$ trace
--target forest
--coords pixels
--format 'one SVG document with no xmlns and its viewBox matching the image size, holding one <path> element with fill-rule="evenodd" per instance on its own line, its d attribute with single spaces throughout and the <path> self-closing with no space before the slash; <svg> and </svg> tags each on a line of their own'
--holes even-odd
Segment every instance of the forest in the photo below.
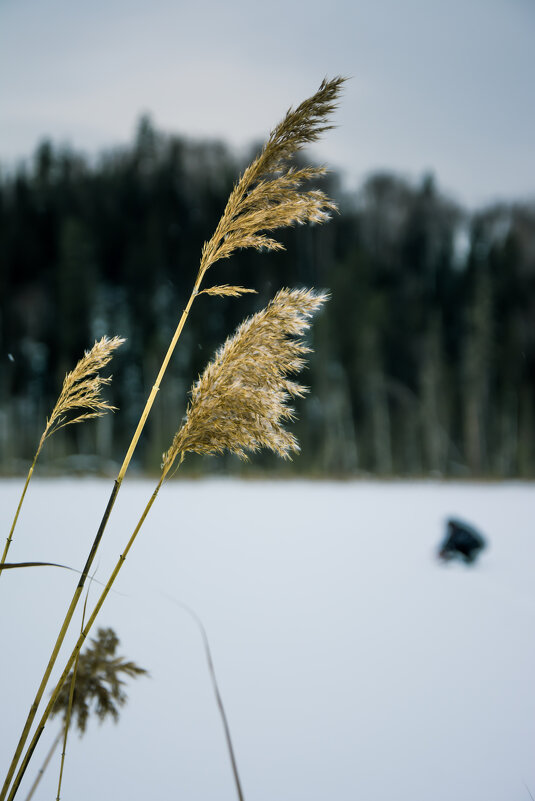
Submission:
<svg viewBox="0 0 535 801">
<path fill-rule="evenodd" d="M 245 251 L 217 265 L 218 282 L 246 286 L 258 292 L 238 299 L 204 296 L 195 304 L 135 456 L 135 468 L 142 474 L 156 471 L 184 414 L 192 382 L 238 323 L 264 305 L 281 286 L 326 289 L 332 297 L 313 325 L 309 343 L 314 351 L 303 379 L 310 393 L 296 404 L 297 420 L 291 424 L 302 450 L 290 463 L 262 453 L 245 465 L 234 457 L 190 457 L 182 468 L 191 475 L 210 473 L 293 475 L 328 477 L 383 476 L 481 478 L 534 477 L 535 465 L 535 202 L 502 203 L 469 212 L 439 190 L 432 174 L 416 182 L 390 172 L 373 173 L 354 191 L 343 190 L 342 177 L 331 171 L 321 186 L 338 202 L 339 212 L 324 226 L 300 226 L 281 233 L 286 250 L 276 254 Z M 40 461 L 40 473 L 113 473 L 126 448 L 194 280 L 203 244 L 212 235 L 234 182 L 258 147 L 240 157 L 226 144 L 158 133 L 147 116 L 141 118 L 132 144 L 90 157 L 44 140 L 24 165 L 0 171 L 0 473 L 14 475 L 26 472 L 65 375 L 98 337 L 118 335 L 128 340 L 113 359 L 108 397 L 120 411 L 82 426 L 72 426 L 47 444 Z"/>
</svg>

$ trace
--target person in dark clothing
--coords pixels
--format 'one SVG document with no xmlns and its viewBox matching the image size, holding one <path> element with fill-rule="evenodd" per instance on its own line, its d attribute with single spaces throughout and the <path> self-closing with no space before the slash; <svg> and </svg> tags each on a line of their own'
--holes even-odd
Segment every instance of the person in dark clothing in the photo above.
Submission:
<svg viewBox="0 0 535 801">
<path fill-rule="evenodd" d="M 447 527 L 446 536 L 439 550 L 439 557 L 445 561 L 449 561 L 456 558 L 462 560 L 468 564 L 472 564 L 486 546 L 486 542 L 482 535 L 471 526 L 461 521 L 450 518 L 447 522 Z"/>
</svg>

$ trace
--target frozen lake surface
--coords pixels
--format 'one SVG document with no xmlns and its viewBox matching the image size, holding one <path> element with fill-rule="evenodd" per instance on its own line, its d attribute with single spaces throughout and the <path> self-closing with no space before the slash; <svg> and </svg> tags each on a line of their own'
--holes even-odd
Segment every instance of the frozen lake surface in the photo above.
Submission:
<svg viewBox="0 0 535 801">
<path fill-rule="evenodd" d="M 177 601 L 191 606 L 206 626 L 233 739 L 246 801 L 528 801 L 535 792 L 535 491 L 530 484 L 383 483 L 191 481 L 175 480 L 163 488 L 97 621 L 117 629 L 121 653 L 149 670 L 152 676 L 128 684 L 129 701 L 118 725 L 90 723 L 85 738 L 70 737 L 61 799 L 80 801 L 175 799 L 186 801 L 236 801 L 236 792 L 198 628 Z M 6 571 L 0 578 L 1 693 L 0 768 L 3 777 L 78 577 L 52 568 Z M 99 480 L 33 481 L 9 555 L 10 561 L 47 560 L 82 567 L 113 483 Z M 154 481 L 126 480 L 96 561 L 96 579 L 105 582 L 153 489 Z M 490 544 L 474 568 L 438 564 L 435 553 L 448 515 L 466 519 L 484 532 Z M 23 482 L 0 481 L 0 507 L 6 535 Z M 50 722 L 18 797 L 23 799 L 59 724 Z M 34 800 L 55 798 L 57 760 L 50 767 Z M 89 609 L 100 588 L 92 585 Z"/>
</svg>

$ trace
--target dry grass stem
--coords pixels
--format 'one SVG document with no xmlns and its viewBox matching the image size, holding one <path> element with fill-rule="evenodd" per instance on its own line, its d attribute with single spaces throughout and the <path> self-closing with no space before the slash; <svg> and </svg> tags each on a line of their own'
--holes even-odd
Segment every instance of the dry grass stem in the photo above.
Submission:
<svg viewBox="0 0 535 801">
<path fill-rule="evenodd" d="M 304 356 L 311 350 L 298 338 L 309 328 L 311 315 L 327 300 L 327 295 L 307 290 L 294 290 L 282 289 L 266 307 L 240 325 L 235 334 L 225 342 L 193 387 L 185 421 L 175 436 L 171 447 L 163 456 L 163 472 L 168 472 L 178 455 L 182 458 L 185 453 L 214 454 L 228 450 L 243 459 L 247 458 L 247 451 L 254 452 L 266 447 L 285 459 L 300 449 L 296 438 L 283 427 L 284 421 L 294 418 L 294 411 L 287 405 L 290 399 L 304 394 L 306 388 L 286 377 L 301 370 L 305 363 Z"/>
<path fill-rule="evenodd" d="M 124 343 L 124 339 L 117 337 L 110 339 L 103 337 L 88 351 L 83 356 L 72 371 L 66 374 L 61 393 L 49 418 L 42 439 L 42 443 L 56 431 L 68 425 L 82 422 L 89 419 L 101 416 L 108 411 L 114 411 L 115 407 L 108 404 L 101 396 L 102 387 L 111 382 L 111 377 L 103 378 L 97 372 L 107 365 L 111 359 L 115 349 Z"/>
<path fill-rule="evenodd" d="M 322 176 L 326 171 L 324 167 L 307 167 L 299 169 L 289 165 L 289 160 L 306 145 L 318 140 L 323 133 L 333 127 L 327 120 L 336 107 L 344 79 L 338 76 L 330 81 L 324 80 L 316 93 L 294 109 L 290 109 L 283 120 L 271 133 L 259 156 L 247 167 L 230 195 L 225 211 L 212 238 L 203 247 L 200 269 L 201 276 L 218 260 L 229 257 L 236 249 L 251 247 L 258 249 L 281 250 L 283 245 L 265 233 L 279 228 L 307 222 L 324 223 L 337 205 L 319 190 L 301 191 L 302 184 Z"/>
</svg>

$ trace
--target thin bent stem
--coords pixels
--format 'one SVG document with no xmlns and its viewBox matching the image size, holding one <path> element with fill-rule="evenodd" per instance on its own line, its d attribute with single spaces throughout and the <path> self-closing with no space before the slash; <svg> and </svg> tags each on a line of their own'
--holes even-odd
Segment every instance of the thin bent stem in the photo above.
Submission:
<svg viewBox="0 0 535 801">
<path fill-rule="evenodd" d="M 223 725 L 235 783 L 238 795 L 239 801 L 244 801 L 235 755 L 228 722 L 222 699 L 217 681 L 210 648 L 206 632 L 201 623 L 201 630 L 203 638 L 209 670 L 211 675 L 213 687 L 216 699 Z"/>
<path fill-rule="evenodd" d="M 239 776 L 235 754 L 228 721 L 218 684 L 207 632 L 199 616 L 187 605 L 179 601 L 174 601 L 191 616 L 198 626 L 202 638 L 211 681 L 223 726 L 233 774 L 239 801 L 244 801 L 244 797 Z"/>
<path fill-rule="evenodd" d="M 123 552 L 120 556 L 111 575 L 98 600 L 93 611 L 81 633 L 64 670 L 51 696 L 32 739 L 27 749 L 7 800 L 12 801 L 16 793 L 32 755 L 45 727 L 46 722 L 50 714 L 63 685 L 70 671 L 74 664 L 88 634 L 131 548 L 157 496 L 167 474 L 170 466 L 163 468 L 161 477 L 136 526 Z"/>
<path fill-rule="evenodd" d="M 40 703 L 81 595 L 85 582 L 90 570 L 99 546 L 124 477 L 153 404 L 169 362 L 178 341 L 194 300 L 197 295 L 205 270 L 201 267 L 198 273 L 193 290 L 171 341 L 131 442 L 109 498 L 108 503 L 92 546 L 85 566 L 72 599 L 33 703 L 31 707 L 3 786 L 0 795 L 0 801 L 4 801 L 27 740 Z"/>
</svg>

